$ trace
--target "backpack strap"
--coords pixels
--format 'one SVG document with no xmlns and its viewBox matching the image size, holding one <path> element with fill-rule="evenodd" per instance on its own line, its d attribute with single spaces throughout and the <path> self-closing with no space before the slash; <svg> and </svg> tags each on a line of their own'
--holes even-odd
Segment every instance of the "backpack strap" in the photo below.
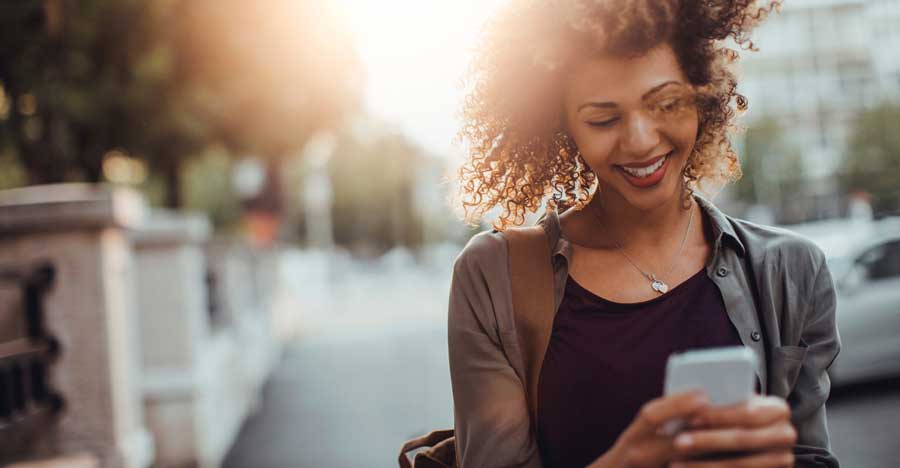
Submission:
<svg viewBox="0 0 900 468">
<path fill-rule="evenodd" d="M 433 449 L 446 446 L 443 450 L 431 451 L 441 452 L 436 455 L 442 455 L 442 458 L 448 458 L 443 462 L 445 466 L 456 466 L 454 447 L 446 444 L 453 444 L 454 430 L 450 429 L 448 430 L 438 430 L 409 441 L 405 442 L 401 449 L 399 456 L 399 466 L 402 468 L 411 468 L 414 466 L 407 457 L 407 453 L 414 450 L 427 447 Z M 414 465 L 419 467 L 419 462 Z M 430 452 L 425 455 L 432 455 Z"/>
<path fill-rule="evenodd" d="M 554 290 L 554 280 L 548 236 L 542 226 L 537 226 L 507 229 L 504 233 L 508 241 L 509 267 L 516 333 L 523 360 L 525 372 L 526 396 L 533 430 L 537 430 L 538 385 L 545 354 L 549 343 L 556 312 Z"/>
<path fill-rule="evenodd" d="M 526 397 L 533 430 L 537 430 L 537 393 L 540 374 L 544 358 L 551 334 L 555 312 L 554 281 L 548 237 L 541 226 L 505 229 L 504 235 L 507 240 L 510 278 L 512 290 L 515 326 L 525 370 Z M 454 430 L 443 430 L 434 432 L 406 442 L 401 449 L 398 459 L 400 468 L 425 467 L 458 467 Z M 431 448 L 416 455 L 415 463 L 410 462 L 407 453 L 425 447 Z"/>
</svg>

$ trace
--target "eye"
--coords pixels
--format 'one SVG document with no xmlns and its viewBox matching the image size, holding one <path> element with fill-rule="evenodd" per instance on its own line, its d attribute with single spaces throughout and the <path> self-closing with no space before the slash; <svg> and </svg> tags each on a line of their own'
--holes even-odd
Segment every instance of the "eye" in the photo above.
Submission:
<svg viewBox="0 0 900 468">
<path fill-rule="evenodd" d="M 589 126 L 595 127 L 606 128 L 610 127 L 616 123 L 619 119 L 618 117 L 614 117 L 606 120 L 596 121 L 591 121 L 587 122 Z"/>
<path fill-rule="evenodd" d="M 670 112 L 675 110 L 680 107 L 681 101 L 680 99 L 672 99 L 661 102 L 658 107 L 662 110 L 666 112 Z"/>
</svg>

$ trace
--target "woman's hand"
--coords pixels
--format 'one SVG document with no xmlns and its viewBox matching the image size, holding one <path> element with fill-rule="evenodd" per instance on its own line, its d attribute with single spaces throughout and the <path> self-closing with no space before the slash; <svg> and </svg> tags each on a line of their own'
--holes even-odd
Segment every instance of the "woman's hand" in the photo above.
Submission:
<svg viewBox="0 0 900 468">
<path fill-rule="evenodd" d="M 675 420 L 688 421 L 701 415 L 708 407 L 708 399 L 700 392 L 691 392 L 655 399 L 645 404 L 641 409 L 635 419 L 622 433 L 612 448 L 587 468 L 663 468 L 672 460 L 675 453 L 672 437 L 662 434 L 661 430 L 667 422 Z"/>
<path fill-rule="evenodd" d="M 726 467 L 781 468 L 794 466 L 793 447 L 797 439 L 797 433 L 790 421 L 790 408 L 783 399 L 775 397 L 764 397 L 756 395 L 745 403 L 719 408 L 710 407 L 688 421 L 688 429 L 679 434 L 675 441 L 676 460 L 681 460 L 672 464 L 670 468 L 711 468 Z M 715 460 L 702 461 L 697 458 L 716 456 Z"/>
</svg>

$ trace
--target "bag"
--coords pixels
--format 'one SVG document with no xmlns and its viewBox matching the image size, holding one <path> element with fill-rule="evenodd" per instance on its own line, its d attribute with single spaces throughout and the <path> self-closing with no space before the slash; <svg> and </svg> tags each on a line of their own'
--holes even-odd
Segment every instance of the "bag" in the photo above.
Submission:
<svg viewBox="0 0 900 468">
<path fill-rule="evenodd" d="M 513 228 L 503 231 L 508 243 L 510 277 L 517 335 L 526 372 L 526 397 L 532 422 L 532 427 L 536 427 L 538 378 L 550 337 L 554 317 L 555 305 L 553 290 L 553 277 L 549 241 L 541 225 L 521 228 Z M 404 443 L 399 454 L 399 468 L 458 468 L 457 454 L 453 429 L 435 431 Z M 428 447 L 416 454 L 412 465 L 407 455 L 410 451 Z"/>
<path fill-rule="evenodd" d="M 446 430 L 438 430 L 412 440 L 408 441 L 402 446 L 399 459 L 399 466 L 402 468 L 452 468 L 456 467 L 456 460 L 454 430 L 450 429 Z M 431 447 L 427 450 L 416 454 L 412 466 L 406 454 L 411 451 L 419 449 L 424 447 Z"/>
</svg>

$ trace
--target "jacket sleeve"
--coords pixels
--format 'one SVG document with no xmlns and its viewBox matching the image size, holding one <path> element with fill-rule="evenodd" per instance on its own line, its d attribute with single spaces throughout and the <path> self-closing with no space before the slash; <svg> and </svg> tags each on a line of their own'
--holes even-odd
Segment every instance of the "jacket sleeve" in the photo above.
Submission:
<svg viewBox="0 0 900 468">
<path fill-rule="evenodd" d="M 523 384 L 504 350 L 504 342 L 509 347 L 515 340 L 514 332 L 501 332 L 496 308 L 506 306 L 508 291 L 507 265 L 495 249 L 505 249 L 505 242 L 501 239 L 485 234 L 473 239 L 457 260 L 454 268 L 449 302 L 448 333 L 450 368 L 454 408 L 457 459 L 460 468 L 493 468 L 508 467 L 541 468 L 540 457 L 533 441 Z"/>
<path fill-rule="evenodd" d="M 808 302 L 808 308 L 801 334 L 801 340 L 806 344 L 808 349 L 801 368 L 796 387 L 787 398 L 792 410 L 792 421 L 798 433 L 798 440 L 794 450 L 797 467 L 839 467 L 838 461 L 831 451 L 827 425 L 825 404 L 830 392 L 830 381 L 827 371 L 840 351 L 840 342 L 836 324 L 836 297 L 832 278 L 824 259 L 824 255 L 820 255 L 819 265 Z"/>
</svg>

